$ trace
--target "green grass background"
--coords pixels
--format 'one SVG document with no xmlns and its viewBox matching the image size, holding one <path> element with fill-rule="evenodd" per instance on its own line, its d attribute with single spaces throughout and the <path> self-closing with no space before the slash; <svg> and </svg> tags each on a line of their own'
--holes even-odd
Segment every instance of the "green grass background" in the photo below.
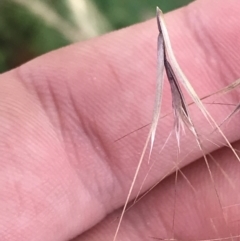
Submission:
<svg viewBox="0 0 240 241">
<path fill-rule="evenodd" d="M 85 40 L 115 29 L 119 29 L 155 16 L 155 9 L 157 5 L 165 12 L 169 11 L 187 4 L 192 0 L 0 0 L 0 73 L 8 70 L 20 65 L 25 62 L 35 57 L 50 51 L 77 41 Z"/>
</svg>

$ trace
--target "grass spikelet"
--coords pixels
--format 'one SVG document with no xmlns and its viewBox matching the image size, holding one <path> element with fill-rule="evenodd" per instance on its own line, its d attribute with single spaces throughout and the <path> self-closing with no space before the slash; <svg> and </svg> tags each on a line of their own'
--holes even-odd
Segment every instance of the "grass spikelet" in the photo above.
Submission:
<svg viewBox="0 0 240 241">
<path fill-rule="evenodd" d="M 210 124 L 214 126 L 219 132 L 222 136 L 232 151 L 239 162 L 240 162 L 240 159 L 236 152 L 227 138 L 222 131 L 219 126 L 210 114 L 206 109 L 201 100 L 197 94 L 189 81 L 181 69 L 175 57 L 172 49 L 170 40 L 164 20 L 162 11 L 157 7 L 157 16 L 161 31 L 163 36 L 164 42 L 166 49 L 166 53 L 169 59 L 169 61 L 176 75 L 181 83 L 185 88 L 188 93 L 194 102 L 198 107 L 201 111 Z M 225 90 L 227 91 L 233 88 L 235 86 L 232 86 Z M 239 83 L 240 82 L 238 82 L 234 84 L 236 84 L 238 87 Z M 197 138 L 197 133 L 195 133 L 195 134 Z"/>
<path fill-rule="evenodd" d="M 207 110 L 192 86 L 190 82 L 184 74 L 177 62 L 172 49 L 166 26 L 164 20 L 162 11 L 157 7 L 157 23 L 159 32 L 158 36 L 157 51 L 157 72 L 156 95 L 153 116 L 148 135 L 139 161 L 135 173 L 121 214 L 119 220 L 113 241 L 117 240 L 118 233 L 132 193 L 137 177 L 145 156 L 148 146 L 149 148 L 149 158 L 151 155 L 154 143 L 158 123 L 160 118 L 162 99 L 164 76 L 164 67 L 171 88 L 172 100 L 172 105 L 175 119 L 174 124 L 175 133 L 179 152 L 180 150 L 180 142 L 181 130 L 183 133 L 186 127 L 192 133 L 204 158 L 211 180 L 214 189 L 221 208 L 223 210 L 221 203 L 215 184 L 213 175 L 201 141 L 190 116 L 188 109 L 180 84 L 185 88 L 192 100 L 200 110 L 211 126 L 218 130 L 221 135 L 240 163 L 240 159 L 235 150 L 230 143 L 216 122 Z M 224 94 L 229 92 L 236 88 L 240 85 L 240 79 L 229 85 L 214 94 Z M 173 169 L 176 171 L 175 184 L 175 199 L 176 197 L 176 189 L 178 177 L 178 171 L 188 181 L 179 168 L 179 163 L 176 163 Z M 240 110 L 240 104 L 238 104 L 234 111 L 228 117 L 228 119 Z M 172 229 L 174 233 L 174 219 L 173 221 Z M 138 200 L 139 192 L 137 198 L 134 203 L 143 197 L 140 197 Z M 202 98 L 203 99 L 211 96 L 210 95 Z M 231 238 L 235 238 L 231 234 Z M 189 184 L 192 188 L 190 181 Z M 226 225 L 227 227 L 227 222 L 225 220 Z M 155 184 L 150 190 L 155 186 Z"/>
</svg>

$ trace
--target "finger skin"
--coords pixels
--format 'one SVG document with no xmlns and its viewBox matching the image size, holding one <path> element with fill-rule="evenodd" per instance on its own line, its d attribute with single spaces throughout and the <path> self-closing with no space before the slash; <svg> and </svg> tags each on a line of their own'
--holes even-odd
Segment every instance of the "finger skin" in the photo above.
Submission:
<svg viewBox="0 0 240 241">
<path fill-rule="evenodd" d="M 209 163 L 214 181 L 212 181 L 203 158 L 194 162 L 182 169 L 184 176 L 180 173 L 178 173 L 177 185 L 175 173 L 168 177 L 140 201 L 131 208 L 125 214 L 117 240 L 170 240 L 174 239 L 178 241 L 185 240 L 222 240 L 238 240 L 239 236 L 239 215 L 240 169 L 239 163 L 228 148 L 223 148 L 211 154 L 217 162 L 209 157 Z M 105 218 L 102 222 L 72 241 L 85 241 L 89 240 L 94 241 L 112 241 L 119 219 L 122 210 L 120 209 Z M 233 144 L 236 149 L 240 149 L 240 142 Z"/>
<path fill-rule="evenodd" d="M 156 47 L 157 28 L 155 20 L 152 20 L 87 42 L 76 44 L 48 54 L 32 61 L 21 67 L 0 77 L 1 93 L 0 106 L 1 110 L 0 137 L 2 141 L 1 156 L 1 192 L 4 197 L 0 207 L 4 217 L 0 224 L 4 240 L 19 240 L 20 236 L 28 240 L 67 240 L 90 228 L 115 209 L 123 205 L 147 134 L 147 130 L 140 131 L 117 143 L 113 142 L 123 135 L 151 121 L 153 103 L 155 91 Z M 223 1 L 211 0 L 213 1 L 200 0 L 187 7 L 167 15 L 166 20 L 175 53 L 180 65 L 201 97 L 211 93 L 236 79 L 239 75 L 240 69 L 238 52 L 239 48 L 239 28 L 238 0 Z M 172 127 L 172 115 L 161 121 L 152 160 L 158 160 L 153 172 L 144 185 L 144 191 L 160 178 L 171 172 L 176 158 L 174 137 L 168 144 L 159 157 L 159 150 Z M 191 136 L 182 138 L 180 159 L 193 149 L 181 165 L 185 165 L 202 156 Z M 203 134 L 210 132 L 211 128 L 194 106 L 191 110 L 196 125 Z M 219 106 L 209 107 L 218 123 L 230 113 L 229 107 Z M 232 120 L 232 125 L 224 130 L 231 142 L 239 139 L 239 134 L 236 130 L 236 120 Z M 171 110 L 171 99 L 168 85 L 166 83 L 164 95 L 163 114 Z M 133 196 L 138 192 L 141 181 L 148 169 L 148 164 L 145 162 L 139 176 Z M 205 151 L 209 152 L 219 147 L 208 142 Z M 210 136 L 212 142 L 223 141 L 219 134 Z M 237 93 L 228 96 L 229 101 L 236 101 Z M 223 18 L 225 12 L 231 12 L 227 19 Z M 21 174 L 19 178 L 16 172 Z"/>
</svg>

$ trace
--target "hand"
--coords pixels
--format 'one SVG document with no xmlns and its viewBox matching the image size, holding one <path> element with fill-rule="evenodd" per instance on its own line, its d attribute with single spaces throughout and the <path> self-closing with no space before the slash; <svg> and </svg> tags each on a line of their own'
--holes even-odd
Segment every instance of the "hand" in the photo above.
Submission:
<svg viewBox="0 0 240 241">
<path fill-rule="evenodd" d="M 117 142 L 115 140 L 151 121 L 155 91 L 157 26 L 155 19 L 87 42 L 80 43 L 52 52 L 0 76 L 0 236 L 2 241 L 26 240 L 35 241 L 69 240 L 75 237 L 79 241 L 88 240 L 109 241 L 113 239 L 120 213 L 128 192 L 145 141 L 148 127 L 136 132 Z M 179 240 L 191 240 L 229 237 L 231 235 L 239 235 L 239 218 L 240 164 L 229 149 L 224 146 L 223 138 L 218 134 L 207 136 L 209 141 L 204 142 L 205 151 L 212 154 L 218 165 L 209 157 L 209 162 L 215 185 L 214 186 L 199 149 L 191 135 L 182 136 L 180 158 L 182 167 L 190 163 L 183 171 L 185 178 L 179 172 L 177 186 L 175 186 L 175 174 L 171 175 L 177 159 L 176 141 L 173 137 L 159 155 L 160 150 L 173 126 L 172 114 L 161 120 L 151 161 L 156 163 L 143 186 L 142 193 L 165 176 L 170 175 L 142 200 L 126 213 L 117 240 L 151 240 L 151 237 L 172 238 L 173 218 L 175 238 Z M 175 53 L 180 65 L 200 96 L 212 93 L 237 79 L 240 73 L 240 62 L 239 53 L 240 45 L 239 16 L 240 6 L 238 0 L 199 0 L 189 6 L 166 15 L 166 21 Z M 195 106 L 191 106 L 191 111 L 196 128 L 203 134 L 211 133 L 212 128 Z M 239 148 L 239 122 L 234 118 L 224 131 L 230 142 L 235 142 L 234 147 Z M 209 110 L 219 124 L 231 111 L 232 106 L 211 105 Z M 132 199 L 136 196 L 149 167 L 146 160 L 140 172 L 132 195 Z M 162 113 L 171 113 L 171 100 L 169 87 L 166 81 Z M 237 102 L 238 95 L 234 91 L 227 97 L 230 102 Z M 234 187 L 230 186 L 232 180 Z"/>
</svg>

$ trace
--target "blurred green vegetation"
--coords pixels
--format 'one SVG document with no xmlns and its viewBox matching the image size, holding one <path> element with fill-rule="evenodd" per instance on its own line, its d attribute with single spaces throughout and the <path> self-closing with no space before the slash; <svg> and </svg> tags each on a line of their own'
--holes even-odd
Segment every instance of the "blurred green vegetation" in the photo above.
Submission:
<svg viewBox="0 0 240 241">
<path fill-rule="evenodd" d="M 155 15 L 156 6 L 159 6 L 163 12 L 167 12 L 187 4 L 192 0 L 149 0 L 151 1 L 143 0 L 93 0 L 93 1 L 99 9 L 101 11 L 102 11 L 112 24 L 115 29 L 121 28 L 132 24 L 138 22 L 140 22 Z"/>
<path fill-rule="evenodd" d="M 169 1 L 153 0 L 149 1 L 143 0 L 0 0 L 0 73 L 20 65 L 25 62 L 33 58 L 42 54 L 77 41 L 88 39 L 112 30 L 121 28 L 145 20 L 154 16 L 156 5 L 166 12 L 179 7 L 191 2 L 191 0 L 167 0 Z"/>
</svg>

